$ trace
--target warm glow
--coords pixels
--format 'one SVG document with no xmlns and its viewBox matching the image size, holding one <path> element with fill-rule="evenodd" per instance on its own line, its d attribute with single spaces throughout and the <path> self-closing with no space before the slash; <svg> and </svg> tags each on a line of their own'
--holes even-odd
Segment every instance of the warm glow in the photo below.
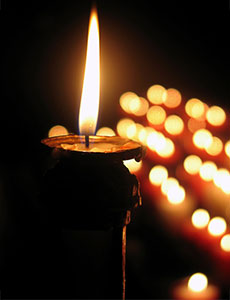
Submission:
<svg viewBox="0 0 230 300">
<path fill-rule="evenodd" d="M 57 136 L 67 135 L 68 134 L 68 130 L 63 126 L 59 125 L 55 125 L 57 126 L 54 126 L 50 129 L 48 133 L 48 137 L 52 137 Z"/>
<path fill-rule="evenodd" d="M 217 167 L 215 163 L 211 161 L 208 161 L 204 162 L 200 168 L 199 173 L 201 177 L 204 181 L 211 181 L 213 178 L 217 170 Z"/>
<path fill-rule="evenodd" d="M 225 148 L 225 152 L 228 157 L 230 157 L 230 141 L 228 141 L 227 143 L 226 141 Z"/>
<path fill-rule="evenodd" d="M 173 141 L 168 138 L 164 138 L 163 134 L 162 140 L 160 139 L 160 135 L 158 135 L 158 141 L 155 147 L 155 149 L 158 155 L 165 158 L 172 156 L 175 151 L 175 147 Z"/>
<path fill-rule="evenodd" d="M 227 227 L 226 222 L 222 217 L 215 217 L 211 219 L 209 223 L 208 228 L 209 233 L 213 236 L 220 236 L 224 234 L 226 230 Z"/>
<path fill-rule="evenodd" d="M 164 109 L 160 106 L 155 105 L 150 107 L 147 113 L 147 119 L 151 124 L 156 125 L 160 125 L 164 122 L 166 117 L 166 113 Z"/>
<path fill-rule="evenodd" d="M 136 132 L 136 126 L 134 121 L 128 118 L 123 118 L 125 119 L 121 119 L 117 124 L 117 131 L 120 136 L 125 138 L 129 138 L 131 139 L 135 136 Z"/>
<path fill-rule="evenodd" d="M 206 152 L 211 155 L 213 156 L 217 156 L 218 155 L 222 152 L 223 148 L 223 144 L 221 140 L 217 137 L 213 137 L 213 138 L 212 142 L 210 146 L 206 148 Z"/>
<path fill-rule="evenodd" d="M 224 110 L 221 107 L 217 106 L 213 106 L 209 108 L 206 115 L 207 120 L 211 125 L 216 126 L 220 126 L 224 123 L 226 119 L 226 115 Z"/>
<path fill-rule="evenodd" d="M 166 168 L 164 166 L 158 165 L 152 168 L 149 174 L 149 178 L 150 182 L 154 185 L 159 186 L 166 180 L 168 176 L 168 172 Z"/>
<path fill-rule="evenodd" d="M 176 135 L 181 134 L 184 128 L 184 123 L 182 119 L 179 116 L 175 115 L 169 115 L 165 121 L 165 122 L 164 126 L 167 132 L 172 135 Z"/>
<path fill-rule="evenodd" d="M 185 190 L 182 186 L 178 185 L 179 186 L 175 185 L 168 189 L 167 195 L 168 201 L 172 204 L 177 205 L 181 203 L 185 200 Z"/>
<path fill-rule="evenodd" d="M 83 85 L 80 108 L 79 120 L 79 124 L 80 134 L 85 135 L 93 135 L 95 132 L 97 121 L 99 106 L 100 80 L 100 68 L 99 31 L 99 27 L 97 13 L 95 9 L 91 13 L 89 25 L 88 41 L 87 48 L 86 62 L 85 69 Z"/>
<path fill-rule="evenodd" d="M 114 130 L 108 127 L 103 127 L 99 129 L 96 133 L 96 135 L 107 136 L 114 136 L 116 135 L 114 131 L 112 131 Z"/>
<path fill-rule="evenodd" d="M 150 87 L 147 92 L 147 97 L 151 103 L 156 104 L 161 104 L 165 102 L 167 96 L 167 92 L 165 88 L 163 86 L 159 85 L 154 85 Z"/>
<path fill-rule="evenodd" d="M 191 98 L 193 99 L 188 100 L 185 106 L 185 110 L 187 114 L 191 117 L 195 118 L 195 119 L 199 118 L 203 116 L 205 112 L 205 107 L 204 103 L 200 100 L 195 98 Z"/>
<path fill-rule="evenodd" d="M 188 289 L 192 291 L 193 292 L 198 293 L 203 291 L 206 290 L 206 289 L 208 285 L 208 280 L 206 276 L 202 273 L 195 273 L 189 278 L 188 283 Z"/>
<path fill-rule="evenodd" d="M 149 103 L 145 98 L 141 97 L 139 97 L 139 104 L 138 108 L 134 111 L 132 112 L 137 116 L 144 116 L 147 112 L 149 108 Z"/>
<path fill-rule="evenodd" d="M 173 88 L 171 88 L 167 90 L 167 96 L 165 102 L 164 100 L 164 105 L 169 108 L 174 108 L 179 106 L 181 102 L 182 99 L 181 94 L 179 91 Z"/>
<path fill-rule="evenodd" d="M 162 133 L 160 133 L 156 131 L 151 131 L 153 132 L 149 132 L 149 134 L 147 136 L 146 142 L 149 149 L 152 149 L 150 150 L 155 151 L 156 149 L 157 144 L 161 141 L 161 137 L 163 139 L 165 139 Z"/>
<path fill-rule="evenodd" d="M 184 161 L 184 168 L 188 174 L 194 175 L 198 173 L 199 173 L 201 165 L 202 165 L 202 161 L 198 156 L 194 155 L 190 155 L 186 157 Z"/>
<path fill-rule="evenodd" d="M 201 149 L 205 149 L 208 148 L 212 144 L 213 140 L 212 134 L 206 129 L 201 129 L 197 131 L 193 134 L 193 142 L 195 145 L 196 146 Z"/>
<path fill-rule="evenodd" d="M 222 177 L 222 179 L 220 183 L 220 187 L 225 194 L 229 195 L 230 193 L 230 176 L 229 171 L 228 173 L 224 173 L 226 174 Z"/>
<path fill-rule="evenodd" d="M 221 240 L 220 245 L 222 249 L 223 250 L 227 252 L 230 252 L 230 234 L 227 234 L 223 236 Z"/>
<path fill-rule="evenodd" d="M 204 228 L 208 225 L 210 218 L 210 216 L 207 210 L 203 209 L 198 209 L 193 212 L 191 220 L 194 227 L 195 227 L 199 229 Z"/>
<path fill-rule="evenodd" d="M 224 186 L 222 185 L 228 184 L 228 181 L 230 174 L 228 170 L 224 168 L 219 168 L 221 169 L 218 169 L 215 173 L 213 177 L 214 184 L 218 187 L 220 188 Z"/>
<path fill-rule="evenodd" d="M 137 162 L 135 159 L 131 159 L 129 160 L 123 161 L 124 165 L 128 168 L 131 173 L 134 173 L 140 170 L 142 165 L 142 161 Z"/>
<path fill-rule="evenodd" d="M 206 122 L 202 120 L 198 120 L 196 119 L 190 118 L 188 121 L 187 125 L 190 132 L 194 133 L 195 132 L 200 129 L 202 129 L 206 127 Z"/>
<path fill-rule="evenodd" d="M 163 182 L 161 186 L 161 190 L 164 195 L 167 195 L 168 191 L 172 188 L 176 186 L 179 186 L 179 183 L 177 179 L 172 177 L 167 178 L 164 182 Z"/>
</svg>

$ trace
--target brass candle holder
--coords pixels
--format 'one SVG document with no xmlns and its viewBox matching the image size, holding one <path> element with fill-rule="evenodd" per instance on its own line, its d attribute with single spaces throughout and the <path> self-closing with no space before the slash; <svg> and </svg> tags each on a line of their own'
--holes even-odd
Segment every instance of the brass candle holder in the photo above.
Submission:
<svg viewBox="0 0 230 300">
<path fill-rule="evenodd" d="M 64 136 L 53 137 L 42 140 L 42 143 L 51 148 L 51 153 L 55 154 L 54 166 L 45 173 L 42 194 L 41 198 L 47 210 L 52 216 L 53 222 L 62 230 L 69 230 L 85 232 L 91 232 L 94 239 L 95 237 L 95 232 L 102 232 L 109 236 L 109 253 L 107 260 L 106 271 L 100 272 L 94 276 L 95 280 L 92 284 L 82 276 L 77 279 L 76 294 L 71 296 L 75 298 L 110 298 L 125 299 L 125 264 L 126 242 L 126 226 L 130 221 L 132 213 L 137 206 L 141 204 L 141 200 L 139 183 L 137 179 L 123 164 L 123 160 L 132 159 L 140 160 L 144 154 L 144 149 L 140 144 L 130 140 L 116 137 L 89 136 L 89 148 L 84 145 L 84 136 L 79 136 L 72 134 Z M 82 274 L 88 274 L 92 272 L 91 265 L 87 265 L 81 271 Z M 86 286 L 93 286 L 95 287 L 87 290 Z M 102 275 L 103 280 L 99 280 Z"/>
</svg>

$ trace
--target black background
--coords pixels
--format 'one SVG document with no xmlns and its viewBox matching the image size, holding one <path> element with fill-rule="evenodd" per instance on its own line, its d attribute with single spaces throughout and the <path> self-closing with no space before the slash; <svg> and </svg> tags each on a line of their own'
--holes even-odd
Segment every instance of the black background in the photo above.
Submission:
<svg viewBox="0 0 230 300">
<path fill-rule="evenodd" d="M 44 169 L 44 155 L 40 140 L 47 136 L 48 131 L 53 125 L 61 124 L 67 127 L 69 131 L 76 132 L 85 58 L 89 15 L 92 1 L 7 1 L 2 0 L 0 13 L 1 23 L 1 71 L 2 75 L 1 102 L 1 159 L 0 180 L 1 284 L 2 296 L 19 298 L 25 296 L 25 282 L 36 273 L 36 265 L 34 255 L 37 255 L 33 242 L 28 242 L 28 237 L 32 235 L 33 229 L 27 229 L 35 227 L 34 214 L 41 175 Z M 106 125 L 114 128 L 119 116 L 118 100 L 123 92 L 131 90 L 142 96 L 146 95 L 147 88 L 153 84 L 161 84 L 167 88 L 173 87 L 180 90 L 184 99 L 195 97 L 202 99 L 211 104 L 220 104 L 229 110 L 229 5 L 228 1 L 112 1 L 101 0 L 97 2 L 100 26 L 101 42 L 101 100 L 99 120 L 99 127 Z M 165 283 L 185 274 L 193 267 L 185 263 L 187 258 L 181 258 L 181 253 L 172 248 L 171 241 L 162 235 L 154 224 L 150 227 L 142 228 L 134 221 L 133 229 L 131 237 L 138 242 L 140 253 L 146 245 L 145 257 L 135 254 L 133 259 L 144 264 L 143 260 L 150 262 L 152 270 L 142 270 L 138 275 L 132 270 L 128 284 L 128 297 L 133 298 L 168 298 Z M 154 265 L 154 255 L 163 256 L 170 245 L 173 250 L 166 260 L 161 260 L 158 267 Z M 154 244 L 155 238 L 162 241 L 162 248 L 155 249 Z M 154 267 L 160 273 L 158 281 Z M 142 234 L 142 245 L 138 239 Z M 139 278 L 146 278 L 145 284 Z"/>
</svg>

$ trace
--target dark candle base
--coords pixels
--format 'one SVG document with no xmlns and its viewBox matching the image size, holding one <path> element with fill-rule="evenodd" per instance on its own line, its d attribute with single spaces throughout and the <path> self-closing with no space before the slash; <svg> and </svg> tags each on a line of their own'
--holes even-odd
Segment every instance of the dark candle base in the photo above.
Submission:
<svg viewBox="0 0 230 300">
<path fill-rule="evenodd" d="M 41 202 L 50 228 L 61 233 L 63 245 L 65 250 L 61 259 L 66 261 L 67 268 L 71 279 L 63 281 L 62 291 L 60 297 L 66 298 L 105 299 L 124 299 L 125 271 L 125 226 L 129 223 L 132 212 L 140 202 L 139 185 L 135 176 L 130 174 L 127 168 L 121 162 L 99 159 L 80 159 L 70 155 L 63 155 L 55 166 L 46 172 L 41 197 Z"/>
</svg>

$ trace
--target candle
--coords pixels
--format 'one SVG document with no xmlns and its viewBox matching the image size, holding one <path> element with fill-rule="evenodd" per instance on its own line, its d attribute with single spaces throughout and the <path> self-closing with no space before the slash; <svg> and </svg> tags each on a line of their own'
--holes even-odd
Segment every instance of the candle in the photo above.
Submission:
<svg viewBox="0 0 230 300">
<path fill-rule="evenodd" d="M 217 287 L 211 284 L 208 284 L 208 281 L 207 276 L 201 273 L 195 273 L 189 278 L 187 278 L 181 281 L 176 284 L 175 285 L 172 290 L 173 299 L 178 300 L 213 300 L 218 299 L 219 295 L 219 291 Z"/>
</svg>

